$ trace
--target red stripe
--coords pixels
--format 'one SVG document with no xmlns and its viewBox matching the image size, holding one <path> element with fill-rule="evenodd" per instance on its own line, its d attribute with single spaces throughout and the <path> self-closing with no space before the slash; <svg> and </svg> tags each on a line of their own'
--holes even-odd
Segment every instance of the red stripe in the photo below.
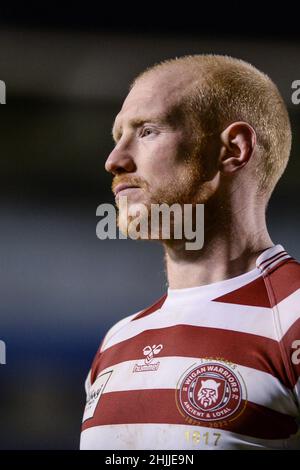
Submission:
<svg viewBox="0 0 300 470">
<path fill-rule="evenodd" d="M 263 277 L 260 277 L 236 290 L 232 291 L 213 300 L 214 301 L 219 302 L 236 304 L 250 306 L 263 307 L 267 308 L 270 307 L 270 300 L 269 300 Z"/>
<path fill-rule="evenodd" d="M 208 357 L 219 358 L 268 373 L 277 378 L 288 388 L 293 388 L 294 384 L 289 380 L 288 375 L 282 360 L 278 342 L 274 340 L 261 336 L 221 329 L 187 325 L 176 325 L 176 326 L 144 331 L 132 338 L 123 341 L 112 346 L 104 351 L 95 362 L 93 377 L 97 377 L 101 371 L 116 364 L 126 361 L 143 361 L 143 349 L 146 345 L 163 344 L 163 348 L 156 358 L 165 357 L 189 357 L 204 358 Z"/>
<path fill-rule="evenodd" d="M 294 258 L 290 257 L 290 258 L 283 259 L 283 260 L 276 263 L 276 265 L 269 268 L 266 273 L 264 272 L 262 273 L 263 277 L 269 276 L 272 272 L 280 268 L 288 262 L 293 261 L 297 263 L 297 262 Z"/>
<path fill-rule="evenodd" d="M 100 356 L 102 347 L 106 338 L 106 335 L 105 335 L 101 342 L 96 354 L 95 354 L 94 358 L 92 362 L 91 369 L 91 383 L 92 383 L 96 380 L 97 376 L 97 363 Z"/>
<path fill-rule="evenodd" d="M 131 321 L 134 321 L 155 312 L 156 311 L 162 306 L 165 301 L 167 297 L 167 293 L 166 292 L 163 296 L 152 305 L 145 309 L 132 319 Z"/>
<path fill-rule="evenodd" d="M 265 283 L 268 290 L 268 294 L 270 301 L 272 307 L 276 305 L 283 300 L 300 288 L 300 264 L 296 260 L 292 259 L 288 259 L 282 261 L 280 265 L 273 268 L 264 276 Z"/>
<path fill-rule="evenodd" d="M 82 430 L 96 426 L 119 424 L 150 423 L 180 424 L 187 425 L 187 421 L 177 408 L 175 397 L 175 390 L 169 389 L 155 389 L 153 390 L 139 390 L 104 393 L 101 397 L 97 406 L 93 417 L 85 421 L 82 427 Z M 250 402 L 248 402 L 244 410 L 237 419 L 228 423 L 224 429 L 243 435 L 251 436 L 264 439 L 286 439 L 292 434 L 296 433 L 298 428 L 293 418 L 289 416 Z M 198 426 L 207 426 L 208 422 L 199 422 Z M 240 409 L 244 408 L 245 402 L 242 401 Z"/>
<path fill-rule="evenodd" d="M 300 341 L 300 318 L 298 318 L 289 329 L 285 334 L 281 341 L 286 352 L 287 356 L 287 363 L 286 367 L 290 369 L 293 380 L 295 384 L 300 376 L 300 362 L 298 362 L 300 357 L 300 353 L 295 353 L 300 350 L 300 346 L 292 347 L 294 342 L 297 340 Z"/>
<path fill-rule="evenodd" d="M 250 306 L 269 307 L 273 307 L 300 288 L 300 264 L 292 258 L 281 260 L 277 265 L 273 267 L 262 276 L 238 289 L 217 298 L 213 301 Z"/>
</svg>

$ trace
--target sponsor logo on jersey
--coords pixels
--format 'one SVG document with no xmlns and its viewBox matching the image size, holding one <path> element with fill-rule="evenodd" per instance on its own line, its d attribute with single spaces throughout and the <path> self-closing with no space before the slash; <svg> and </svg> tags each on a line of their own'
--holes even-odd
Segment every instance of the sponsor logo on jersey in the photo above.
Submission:
<svg viewBox="0 0 300 470">
<path fill-rule="evenodd" d="M 113 371 L 112 370 L 99 375 L 90 388 L 87 395 L 87 400 L 84 413 L 83 420 L 84 421 L 93 417 L 101 396 L 110 378 Z"/>
<path fill-rule="evenodd" d="M 163 344 L 158 344 L 160 345 L 147 346 L 143 348 L 143 353 L 146 357 L 143 361 L 141 364 L 136 363 L 133 369 L 133 372 L 154 371 L 158 370 L 160 363 L 159 361 L 154 361 L 154 356 L 160 353 L 163 348 Z"/>
<path fill-rule="evenodd" d="M 206 427 L 210 423 L 215 423 L 215 427 L 220 427 L 237 418 L 244 410 L 246 405 L 247 399 L 246 387 L 236 365 L 218 360 L 209 360 L 203 359 L 199 364 L 195 365 L 183 374 L 178 384 L 176 392 L 176 403 L 180 413 L 184 415 L 190 423 L 196 424 L 205 423 Z"/>
</svg>

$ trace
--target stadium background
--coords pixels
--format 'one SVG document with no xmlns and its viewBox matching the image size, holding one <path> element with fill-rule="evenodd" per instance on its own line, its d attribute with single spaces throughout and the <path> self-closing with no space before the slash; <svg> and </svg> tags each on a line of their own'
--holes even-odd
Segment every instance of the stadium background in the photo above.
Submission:
<svg viewBox="0 0 300 470">
<path fill-rule="evenodd" d="M 165 291 L 165 278 L 160 245 L 126 240 L 99 241 L 96 237 L 96 207 L 103 202 L 113 202 L 110 186 L 111 178 L 104 170 L 104 162 L 112 147 L 111 126 L 133 77 L 146 67 L 162 59 L 193 53 L 223 53 L 246 59 L 270 75 L 277 84 L 288 106 L 293 128 L 293 146 L 290 164 L 269 205 L 268 222 L 273 241 L 282 243 L 289 252 L 300 259 L 300 231 L 298 194 L 300 170 L 300 107 L 291 102 L 291 83 L 300 77 L 300 38 L 292 14 L 288 21 L 288 31 L 283 31 L 273 23 L 267 28 L 262 20 L 246 30 L 240 22 L 231 27 L 207 16 L 205 21 L 188 16 L 166 20 L 161 17 L 142 17 L 137 21 L 122 21 L 123 12 L 117 11 L 117 17 L 100 12 L 60 10 L 60 14 L 44 7 L 30 13 L 25 9 L 14 12 L 4 7 L 0 19 L 0 79 L 7 83 L 7 106 L 1 109 L 1 201 L 0 262 L 1 272 L 0 295 L 0 338 L 7 344 L 7 365 L 0 367 L 0 449 L 78 449 L 81 420 L 85 399 L 83 384 L 93 357 L 106 330 L 119 319 L 149 305 Z"/>
</svg>

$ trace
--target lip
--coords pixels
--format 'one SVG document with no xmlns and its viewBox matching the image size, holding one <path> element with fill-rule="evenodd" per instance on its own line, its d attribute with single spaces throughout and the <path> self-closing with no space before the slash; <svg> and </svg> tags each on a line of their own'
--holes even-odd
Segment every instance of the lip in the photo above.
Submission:
<svg viewBox="0 0 300 470">
<path fill-rule="evenodd" d="M 126 189 L 135 189 L 140 187 L 136 186 L 135 186 L 124 183 L 117 185 L 117 187 L 115 189 L 115 196 L 116 196 L 122 191 Z"/>
</svg>

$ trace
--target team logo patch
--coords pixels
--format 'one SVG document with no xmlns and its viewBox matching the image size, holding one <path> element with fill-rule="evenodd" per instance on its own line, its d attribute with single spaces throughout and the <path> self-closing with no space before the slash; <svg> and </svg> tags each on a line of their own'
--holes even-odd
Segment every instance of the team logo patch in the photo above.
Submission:
<svg viewBox="0 0 300 470">
<path fill-rule="evenodd" d="M 236 366 L 227 362 L 202 360 L 200 364 L 195 366 L 184 374 L 179 383 L 176 393 L 176 402 L 180 412 L 187 418 L 190 418 L 189 422 L 195 421 L 195 424 L 212 422 L 216 422 L 224 424 L 228 421 L 235 419 L 243 412 L 246 402 L 246 391 L 243 379 L 236 369 Z"/>
</svg>

